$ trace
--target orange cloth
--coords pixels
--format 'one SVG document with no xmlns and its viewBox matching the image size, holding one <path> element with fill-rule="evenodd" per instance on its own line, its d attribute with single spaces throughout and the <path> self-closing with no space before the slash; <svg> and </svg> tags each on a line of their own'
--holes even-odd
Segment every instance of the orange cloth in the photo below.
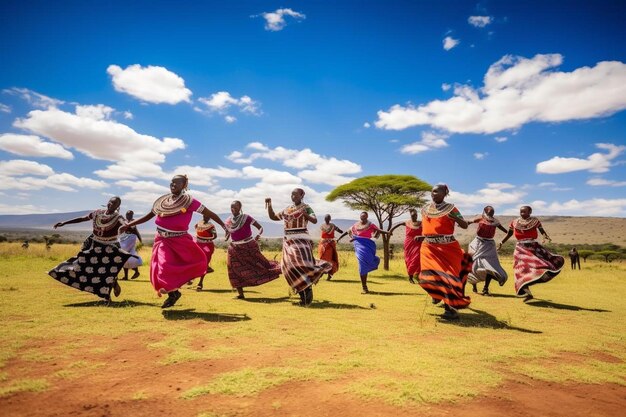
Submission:
<svg viewBox="0 0 626 417">
<path fill-rule="evenodd" d="M 458 309 L 467 307 L 471 301 L 470 297 L 465 296 L 464 291 L 468 273 L 471 268 L 471 257 L 465 253 L 457 241 L 443 244 L 424 242 L 421 247 L 420 256 L 421 270 L 419 276 L 419 284 L 434 300 L 443 300 L 445 304 Z M 454 220 L 447 216 L 431 217 L 423 216 L 422 223 L 424 236 L 444 234 L 449 235 L 454 233 Z M 454 214 L 460 215 L 456 209 Z"/>
</svg>

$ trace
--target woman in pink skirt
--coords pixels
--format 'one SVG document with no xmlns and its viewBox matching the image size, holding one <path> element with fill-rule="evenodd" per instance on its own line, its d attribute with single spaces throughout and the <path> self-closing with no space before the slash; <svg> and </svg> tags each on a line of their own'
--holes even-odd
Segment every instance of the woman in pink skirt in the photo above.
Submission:
<svg viewBox="0 0 626 417">
<path fill-rule="evenodd" d="M 224 224 L 218 216 L 186 192 L 188 181 L 187 176 L 177 175 L 172 180 L 170 186 L 171 193 L 161 196 L 155 201 L 151 212 L 142 217 L 127 224 L 120 229 L 123 232 L 130 227 L 144 223 L 156 216 L 157 234 L 154 241 L 150 269 L 150 277 L 152 285 L 159 295 L 168 294 L 167 298 L 161 308 L 173 307 L 181 296 L 179 289 L 187 282 L 206 273 L 207 262 L 205 254 L 187 231 L 192 217 L 193 212 L 199 212 L 224 228 Z"/>
</svg>

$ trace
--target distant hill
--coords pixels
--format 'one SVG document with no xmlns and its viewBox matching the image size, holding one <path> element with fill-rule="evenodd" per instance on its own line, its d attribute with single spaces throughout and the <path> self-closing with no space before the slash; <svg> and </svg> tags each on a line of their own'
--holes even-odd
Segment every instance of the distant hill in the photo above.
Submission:
<svg viewBox="0 0 626 417">
<path fill-rule="evenodd" d="M 540 218 L 544 226 L 554 243 L 569 244 L 598 244 L 611 243 L 626 247 L 626 218 L 595 217 L 545 216 Z M 88 211 L 79 212 L 18 215 L 0 215 L 0 234 L 10 231 L 29 230 L 38 234 L 54 233 L 67 234 L 74 236 L 84 236 L 91 228 L 91 224 L 87 222 L 63 227 L 53 232 L 52 226 L 58 222 L 86 215 Z M 263 219 L 258 220 L 264 228 L 264 237 L 281 237 L 283 233 L 282 222 L 276 222 Z M 475 236 L 476 226 L 472 224 L 467 231 L 457 227 L 456 236 L 461 243 L 466 244 Z M 149 241 L 152 237 L 155 229 L 154 222 L 152 221 L 140 226 L 140 231 Z M 345 231 L 357 220 L 354 219 L 332 219 L 337 226 Z M 404 231 L 402 227 L 395 231 L 392 241 L 398 243 L 402 241 L 404 236 Z M 314 239 L 319 236 L 319 224 L 310 225 L 309 229 Z M 510 216 L 497 216 L 506 228 L 514 217 Z M 222 212 L 219 217 L 225 219 L 230 215 Z M 504 233 L 497 231 L 497 238 L 501 238 Z"/>
</svg>

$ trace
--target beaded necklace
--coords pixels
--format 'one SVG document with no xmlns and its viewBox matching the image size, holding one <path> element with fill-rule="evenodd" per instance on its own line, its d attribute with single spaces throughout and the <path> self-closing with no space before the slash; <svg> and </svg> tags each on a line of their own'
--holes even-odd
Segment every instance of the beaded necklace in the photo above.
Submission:
<svg viewBox="0 0 626 417">
<path fill-rule="evenodd" d="M 539 219 L 535 217 L 529 217 L 526 219 L 519 217 L 514 222 L 514 228 L 518 230 L 523 231 L 534 229 L 539 223 Z"/>
<path fill-rule="evenodd" d="M 111 230 L 118 222 L 120 217 L 121 217 L 117 211 L 110 214 L 107 214 L 105 210 L 97 210 L 94 215 L 93 222 L 93 228 L 97 235 L 100 235 L 107 231 Z"/>
<path fill-rule="evenodd" d="M 245 224 L 248 217 L 249 216 L 240 212 L 240 214 L 236 216 L 232 216 L 226 221 L 225 225 L 230 234 L 231 233 L 238 231 Z"/>
<path fill-rule="evenodd" d="M 335 227 L 336 226 L 332 223 L 328 223 L 330 224 L 323 223 L 320 227 L 321 231 L 325 233 L 330 233 Z"/>
<path fill-rule="evenodd" d="M 443 202 L 436 204 L 438 203 L 431 202 L 428 206 L 422 209 L 422 215 L 432 218 L 437 218 L 441 217 L 446 216 L 455 208 L 454 204 L 450 203 Z"/>
<path fill-rule="evenodd" d="M 193 201 L 193 199 L 191 195 L 185 193 L 175 196 L 171 193 L 159 197 L 154 203 L 152 210 L 158 217 L 167 217 L 177 215 L 181 213 L 185 213 Z"/>
<path fill-rule="evenodd" d="M 357 230 L 359 231 L 368 229 L 372 223 L 368 220 L 366 224 L 364 224 L 364 225 L 360 222 L 355 223 L 353 227 Z"/>
<path fill-rule="evenodd" d="M 421 223 L 419 220 L 415 222 L 414 222 L 410 219 L 405 222 L 405 226 L 411 229 L 417 229 L 421 228 Z"/>
<path fill-rule="evenodd" d="M 199 231 L 205 231 L 210 230 L 215 228 L 215 227 L 210 221 L 205 223 L 204 220 L 200 220 L 195 226 L 196 230 Z"/>
</svg>

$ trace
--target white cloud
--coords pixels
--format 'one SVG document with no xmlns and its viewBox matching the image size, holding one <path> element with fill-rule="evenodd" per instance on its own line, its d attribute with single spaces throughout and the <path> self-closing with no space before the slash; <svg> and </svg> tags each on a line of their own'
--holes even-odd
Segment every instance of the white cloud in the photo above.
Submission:
<svg viewBox="0 0 626 417">
<path fill-rule="evenodd" d="M 77 105 L 75 109 L 76 115 L 82 118 L 86 118 L 96 120 L 109 120 L 111 115 L 115 109 L 105 105 L 99 104 L 97 105 Z"/>
<path fill-rule="evenodd" d="M 499 143 L 507 142 L 508 138 L 504 136 L 497 136 L 499 137 L 495 137 L 494 140 Z"/>
<path fill-rule="evenodd" d="M 57 107 L 65 103 L 63 101 L 55 99 L 25 88 L 20 88 L 14 87 L 12 88 L 3 90 L 3 92 L 12 95 L 18 96 L 26 101 L 35 107 L 45 109 Z"/>
<path fill-rule="evenodd" d="M 235 122 L 237 120 L 236 117 L 228 115 L 226 116 L 225 117 L 225 121 L 230 124 Z"/>
<path fill-rule="evenodd" d="M 226 158 L 236 163 L 249 164 L 258 159 L 265 159 L 281 163 L 283 166 L 300 170 L 298 173 L 298 177 L 311 183 L 315 183 L 333 185 L 339 185 L 355 179 L 347 175 L 359 173 L 362 170 L 360 165 L 348 160 L 340 160 L 334 157 L 328 157 L 320 155 L 307 148 L 300 150 L 288 149 L 280 146 L 272 149 L 261 143 L 257 142 L 251 142 L 246 148 L 256 151 L 247 156 L 238 151 L 232 153 Z"/>
<path fill-rule="evenodd" d="M 0 203 L 0 214 L 7 214 L 11 215 L 20 214 L 42 214 L 52 212 L 49 209 L 39 206 L 29 204 L 25 205 L 20 205 Z"/>
<path fill-rule="evenodd" d="M 247 113 L 255 115 L 260 115 L 259 103 L 248 96 L 245 95 L 240 98 L 234 98 L 229 92 L 221 91 L 211 95 L 210 97 L 204 98 L 199 98 L 198 101 L 206 106 L 208 113 L 215 113 L 226 114 L 232 107 L 236 107 L 243 113 Z M 203 112 L 203 110 L 198 107 L 194 107 L 195 111 Z M 237 120 L 231 116 L 226 116 L 228 117 L 232 117 L 232 121 Z M 231 123 L 228 118 L 225 120 L 230 123 Z"/>
<path fill-rule="evenodd" d="M 157 66 L 151 66 L 143 67 L 139 64 L 131 65 L 124 69 L 116 65 L 110 65 L 107 69 L 107 73 L 111 75 L 113 84 L 116 91 L 125 93 L 146 102 L 158 104 L 160 103 L 175 104 L 182 102 L 190 102 L 191 90 L 185 88 L 185 83 L 183 78 L 163 67 Z"/>
<path fill-rule="evenodd" d="M 123 117 L 128 120 L 132 120 L 134 118 L 133 114 L 129 111 L 124 111 L 123 113 Z"/>
<path fill-rule="evenodd" d="M 83 177 L 79 177 L 66 173 L 55 173 L 53 169 L 49 166 L 32 161 L 24 160 L 11 160 L 9 161 L 0 161 L 0 189 L 30 190 L 39 190 L 45 188 L 50 188 L 62 191 L 77 191 L 76 188 L 104 189 L 109 186 L 105 182 Z"/>
<path fill-rule="evenodd" d="M 609 216 L 617 216 L 622 217 L 626 216 L 626 198 L 611 199 L 599 198 L 594 198 L 586 200 L 581 200 L 573 199 L 563 202 L 554 202 L 550 203 L 540 200 L 534 201 L 530 204 L 533 208 L 533 213 L 543 214 L 558 215 Z"/>
<path fill-rule="evenodd" d="M 7 105 L 0 103 L 0 112 L 5 113 L 11 113 L 11 107 Z"/>
<path fill-rule="evenodd" d="M 474 27 L 483 28 L 491 23 L 492 23 L 493 19 L 491 16 L 470 16 L 468 19 L 468 23 Z"/>
<path fill-rule="evenodd" d="M 287 24 L 284 16 L 288 16 L 296 20 L 303 20 L 307 17 L 303 14 L 295 11 L 289 8 L 281 8 L 283 9 L 278 9 L 273 12 L 265 12 L 260 15 L 266 20 L 265 29 L 269 31 L 279 31 L 283 29 Z M 258 17 L 256 16 L 250 16 L 253 17 Z"/>
<path fill-rule="evenodd" d="M 370 128 L 371 126 L 372 125 L 368 122 L 365 122 L 363 125 L 364 128 Z"/>
<path fill-rule="evenodd" d="M 448 36 L 444 38 L 443 43 L 443 48 L 447 51 L 451 50 L 452 49 L 457 46 L 460 42 L 458 39 L 455 39 L 450 36 Z"/>
<path fill-rule="evenodd" d="M 302 179 L 288 172 L 271 169 L 262 169 L 251 166 L 247 166 L 242 169 L 243 178 L 250 179 L 261 179 L 262 182 L 277 185 L 287 185 L 294 186 L 302 183 Z"/>
<path fill-rule="evenodd" d="M 170 192 L 169 187 L 167 186 L 158 184 L 152 181 L 126 180 L 119 180 L 121 181 L 116 181 L 116 185 L 129 188 L 134 191 L 147 192 L 156 194 L 155 200 L 159 196 Z"/>
<path fill-rule="evenodd" d="M 511 189 L 516 188 L 515 185 L 513 185 L 509 183 L 486 183 L 487 187 L 490 188 L 500 190 Z"/>
<path fill-rule="evenodd" d="M 555 157 L 549 160 L 541 162 L 536 165 L 536 170 L 538 173 L 551 174 L 557 174 L 578 171 L 589 171 L 595 173 L 600 173 L 607 172 L 612 165 L 611 161 L 620 155 L 626 150 L 626 146 L 601 143 L 597 143 L 596 147 L 600 149 L 608 151 L 608 153 L 594 153 L 585 159 L 575 158 L 571 158 Z"/>
<path fill-rule="evenodd" d="M 128 126 L 112 120 L 100 119 L 110 112 L 106 106 L 77 106 L 76 115 L 56 108 L 50 108 L 46 110 L 34 110 L 28 113 L 26 118 L 15 120 L 14 126 L 21 128 L 59 143 L 66 147 L 72 148 L 94 159 L 117 162 L 106 169 L 96 171 L 96 174 L 104 178 L 117 179 L 130 179 L 140 177 L 164 177 L 160 166 L 165 160 L 165 154 L 185 148 L 184 142 L 176 138 L 167 138 L 159 139 L 152 136 L 141 134 L 135 131 Z"/>
<path fill-rule="evenodd" d="M 449 136 L 444 134 L 433 132 L 422 132 L 422 137 L 421 141 L 416 142 L 403 146 L 400 150 L 401 153 L 408 154 L 415 154 L 428 151 L 438 148 L 448 147 L 446 140 Z"/>
<path fill-rule="evenodd" d="M 484 152 L 486 153 L 475 152 L 477 153 L 473 153 L 473 156 L 478 160 L 482 160 L 490 153 Z"/>
<path fill-rule="evenodd" d="M 242 175 L 241 171 L 220 166 L 216 168 L 197 166 L 182 165 L 177 167 L 168 174 L 169 179 L 175 175 L 187 175 L 192 186 L 197 186 L 199 185 L 212 187 L 216 185 L 216 178 L 240 178 Z"/>
<path fill-rule="evenodd" d="M 609 180 L 599 177 L 594 177 L 596 178 L 591 178 L 585 183 L 592 186 L 600 186 L 621 187 L 626 186 L 626 181 L 621 181 Z"/>
<path fill-rule="evenodd" d="M 443 91 L 448 91 L 453 87 L 450 84 L 446 83 L 442 83 L 441 87 Z"/>
<path fill-rule="evenodd" d="M 0 149 L 20 156 L 43 157 L 55 157 L 69 160 L 74 158 L 73 154 L 62 147 L 61 145 L 43 141 L 39 136 L 29 135 L 25 135 L 8 133 L 0 135 Z"/>
<path fill-rule="evenodd" d="M 603 61 L 592 67 L 582 67 L 570 72 L 560 72 L 552 70 L 561 64 L 562 56 L 558 54 L 537 55 L 531 59 L 507 55 L 490 67 L 484 78 L 484 86 L 479 90 L 467 85 L 459 85 L 454 88 L 454 96 L 446 100 L 435 100 L 425 104 L 416 106 L 410 104 L 406 106 L 396 104 L 386 111 L 380 110 L 375 124 L 379 129 L 402 130 L 413 126 L 426 125 L 457 133 L 493 133 L 518 128 L 531 121 L 552 122 L 604 117 L 626 108 L 626 64 L 616 61 Z"/>
<path fill-rule="evenodd" d="M 47 165 L 27 160 L 10 160 L 8 161 L 0 161 L 0 176 L 6 177 L 11 176 L 32 175 L 45 176 L 54 174 L 54 170 Z"/>
<path fill-rule="evenodd" d="M 515 204 L 520 204 L 521 200 L 526 194 L 525 192 L 517 189 L 513 186 L 509 184 L 487 184 L 486 188 L 481 189 L 469 194 L 455 191 L 451 191 L 448 200 L 456 204 L 461 210 L 476 211 L 486 205 L 493 205 L 498 210 L 500 206 Z"/>
</svg>

